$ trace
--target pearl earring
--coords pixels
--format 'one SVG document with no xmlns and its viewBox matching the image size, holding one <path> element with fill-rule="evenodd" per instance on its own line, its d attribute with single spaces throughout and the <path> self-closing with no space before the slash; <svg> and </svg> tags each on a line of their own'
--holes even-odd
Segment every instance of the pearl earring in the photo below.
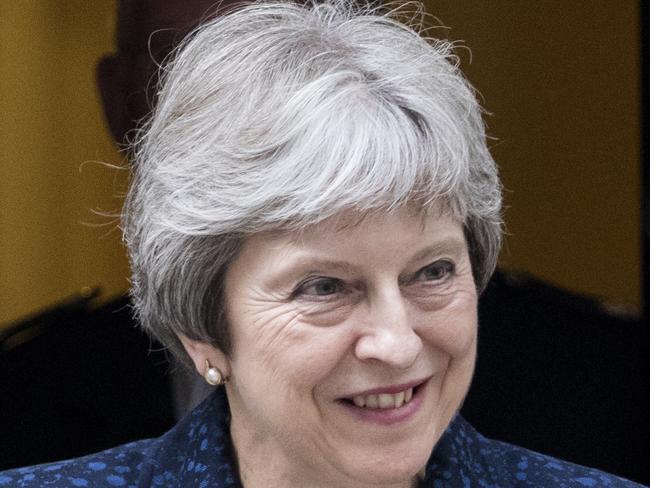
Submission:
<svg viewBox="0 0 650 488">
<path fill-rule="evenodd" d="M 211 366 L 208 360 L 205 360 L 206 368 L 204 375 L 204 378 L 207 383 L 214 386 L 218 386 L 224 384 L 226 381 L 219 369 Z"/>
</svg>

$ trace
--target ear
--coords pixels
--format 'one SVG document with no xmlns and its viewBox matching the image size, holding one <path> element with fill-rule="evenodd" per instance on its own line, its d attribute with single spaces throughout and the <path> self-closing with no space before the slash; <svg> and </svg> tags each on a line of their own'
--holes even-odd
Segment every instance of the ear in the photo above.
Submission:
<svg viewBox="0 0 650 488">
<path fill-rule="evenodd" d="M 178 334 L 180 340 L 194 364 L 196 371 L 203 377 L 207 369 L 205 362 L 207 359 L 211 366 L 217 367 L 223 376 L 226 378 L 230 377 L 230 364 L 224 353 L 219 349 L 208 343 L 188 338 L 183 334 Z"/>
<path fill-rule="evenodd" d="M 123 143 L 125 134 L 130 128 L 130 123 L 127 116 L 126 105 L 127 78 L 126 75 L 127 69 L 125 59 L 118 55 L 103 56 L 99 61 L 96 67 L 96 78 L 105 117 L 114 140 L 119 144 Z"/>
</svg>

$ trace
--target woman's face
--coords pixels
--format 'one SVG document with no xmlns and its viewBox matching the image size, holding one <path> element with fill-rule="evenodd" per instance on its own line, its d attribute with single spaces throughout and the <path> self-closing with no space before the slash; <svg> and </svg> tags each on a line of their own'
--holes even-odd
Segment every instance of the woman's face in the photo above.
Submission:
<svg viewBox="0 0 650 488">
<path fill-rule="evenodd" d="M 448 216 L 425 218 L 406 209 L 390 214 L 372 215 L 362 219 L 354 212 L 344 213 L 298 233 L 256 235 L 248 240 L 226 275 L 226 302 L 233 343 L 229 364 L 230 379 L 227 388 L 232 414 L 231 430 L 243 476 L 257 469 L 266 476 L 283 479 L 285 486 L 409 485 L 424 464 L 468 391 L 475 361 L 477 316 L 477 296 L 462 225 Z"/>
</svg>

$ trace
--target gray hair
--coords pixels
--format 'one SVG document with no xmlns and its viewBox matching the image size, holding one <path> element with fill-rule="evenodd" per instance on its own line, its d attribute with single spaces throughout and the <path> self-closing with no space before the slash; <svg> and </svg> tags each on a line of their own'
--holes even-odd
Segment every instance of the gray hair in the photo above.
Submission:
<svg viewBox="0 0 650 488">
<path fill-rule="evenodd" d="M 425 38 L 416 28 L 398 21 L 400 10 L 345 0 L 327 0 L 323 3 L 256 3 L 206 23 L 189 36 L 162 71 L 157 107 L 134 143 L 134 175 L 123 216 L 124 234 L 131 260 L 133 304 L 142 325 L 182 360 L 188 361 L 176 335 L 180 333 L 213 344 L 228 354 L 230 350 L 222 287 L 224 274 L 248 235 L 271 230 L 299 230 L 350 208 L 361 212 L 390 211 L 404 205 L 415 205 L 425 214 L 443 207 L 464 223 L 477 289 L 482 290 L 494 269 L 501 242 L 501 190 L 496 167 L 486 145 L 485 129 L 474 91 L 459 70 L 452 42 Z"/>
</svg>

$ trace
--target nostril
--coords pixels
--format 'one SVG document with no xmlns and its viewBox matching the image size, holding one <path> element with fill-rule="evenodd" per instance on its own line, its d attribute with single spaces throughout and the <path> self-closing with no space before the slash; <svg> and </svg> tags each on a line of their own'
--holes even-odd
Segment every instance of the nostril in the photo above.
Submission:
<svg viewBox="0 0 650 488">
<path fill-rule="evenodd" d="M 411 332 L 412 336 L 408 337 L 385 328 L 379 328 L 360 338 L 357 342 L 355 348 L 355 354 L 357 358 L 364 361 L 373 360 L 388 364 L 396 368 L 403 369 L 407 369 L 412 366 L 420 355 L 422 348 L 422 341 L 417 335 Z"/>
</svg>

